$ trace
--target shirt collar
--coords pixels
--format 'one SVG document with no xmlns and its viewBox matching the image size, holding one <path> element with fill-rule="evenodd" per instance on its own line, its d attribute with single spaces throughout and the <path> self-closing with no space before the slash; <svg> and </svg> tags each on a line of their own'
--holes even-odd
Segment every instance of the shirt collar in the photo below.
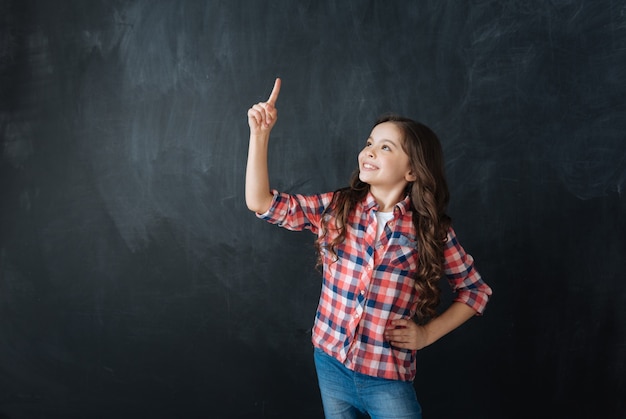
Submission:
<svg viewBox="0 0 626 419">
<path fill-rule="evenodd" d="M 378 207 L 375 199 L 371 192 L 368 192 L 363 202 L 364 210 L 369 211 Z M 406 214 L 410 207 L 411 203 L 410 197 L 407 195 L 404 199 L 396 204 L 394 210 L 398 207 L 398 209 L 402 215 Z"/>
<path fill-rule="evenodd" d="M 402 215 L 406 214 L 409 209 L 411 205 L 411 201 L 409 196 L 407 195 L 404 199 L 397 204 L 396 205 Z"/>
</svg>

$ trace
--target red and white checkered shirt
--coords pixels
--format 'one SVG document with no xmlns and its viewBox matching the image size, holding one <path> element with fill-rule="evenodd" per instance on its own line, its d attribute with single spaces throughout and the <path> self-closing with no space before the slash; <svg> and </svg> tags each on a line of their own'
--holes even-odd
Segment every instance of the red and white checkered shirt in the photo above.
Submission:
<svg viewBox="0 0 626 419">
<path fill-rule="evenodd" d="M 393 219 L 388 222 L 380 239 L 376 241 L 377 218 L 376 213 L 378 207 L 373 196 L 369 195 L 357 204 L 348 221 L 345 241 L 336 248 L 338 260 L 334 261 L 329 251 L 325 251 L 323 262 L 323 284 L 312 332 L 312 344 L 339 360 L 349 369 L 366 375 L 412 382 L 416 373 L 416 351 L 392 347 L 384 338 L 384 332 L 391 320 L 413 318 L 418 297 L 414 284 L 418 261 L 415 232 L 408 197 L 395 206 Z M 454 301 L 463 302 L 482 315 L 492 291 L 474 267 L 473 259 L 458 243 L 454 230 L 450 228 L 444 253 L 445 257 L 444 271 L 455 294 Z M 332 200 L 333 192 L 312 195 L 286 194 L 273 190 L 274 198 L 268 212 L 256 216 L 295 232 L 308 229 L 315 234 L 321 234 L 322 213 Z M 331 234 L 326 241 L 333 239 Z"/>
</svg>

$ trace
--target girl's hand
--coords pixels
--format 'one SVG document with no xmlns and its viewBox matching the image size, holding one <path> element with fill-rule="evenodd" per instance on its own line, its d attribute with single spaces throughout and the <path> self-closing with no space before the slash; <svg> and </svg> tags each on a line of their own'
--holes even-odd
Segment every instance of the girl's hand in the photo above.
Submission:
<svg viewBox="0 0 626 419">
<path fill-rule="evenodd" d="M 273 89 L 267 102 L 260 102 L 252 106 L 247 113 L 251 136 L 269 134 L 269 133 L 277 121 L 278 113 L 275 105 L 279 95 L 281 84 L 281 79 L 277 77 Z"/>
<path fill-rule="evenodd" d="M 385 331 L 385 337 L 391 345 L 399 348 L 413 350 L 419 350 L 429 345 L 428 338 L 425 327 L 417 324 L 413 320 L 407 319 L 399 319 L 391 321 L 390 326 Z"/>
</svg>

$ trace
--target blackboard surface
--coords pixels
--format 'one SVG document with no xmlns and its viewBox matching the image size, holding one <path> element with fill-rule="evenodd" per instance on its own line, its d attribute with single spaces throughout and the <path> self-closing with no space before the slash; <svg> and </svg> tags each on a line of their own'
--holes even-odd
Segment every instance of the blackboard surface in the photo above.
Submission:
<svg viewBox="0 0 626 419">
<path fill-rule="evenodd" d="M 290 233 L 256 219 L 245 207 L 243 193 L 248 134 L 247 107 L 267 97 L 276 76 L 283 78 L 278 123 L 273 133 L 269 160 L 273 186 L 289 192 L 323 192 L 345 185 L 356 164 L 356 155 L 377 116 L 393 110 L 431 125 L 443 141 L 452 198 L 449 210 L 460 239 L 495 292 L 487 312 L 420 353 L 415 386 L 427 418 L 587 418 L 620 419 L 626 418 L 626 193 L 626 2 L 573 0 L 423 1 L 92 1 L 2 0 L 0 8 L 0 418 L 322 418 L 309 335 L 320 286 L 310 233 Z"/>
</svg>

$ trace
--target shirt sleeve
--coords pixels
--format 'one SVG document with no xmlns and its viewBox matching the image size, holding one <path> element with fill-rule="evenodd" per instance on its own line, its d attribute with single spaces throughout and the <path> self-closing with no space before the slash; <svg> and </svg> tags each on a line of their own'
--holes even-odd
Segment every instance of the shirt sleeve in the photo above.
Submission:
<svg viewBox="0 0 626 419">
<path fill-rule="evenodd" d="M 474 265 L 474 260 L 470 254 L 466 253 L 458 241 L 453 228 L 450 228 L 444 254 L 445 261 L 444 268 L 444 272 L 453 290 L 456 294 L 454 301 L 464 303 L 471 307 L 480 315 L 482 315 L 489 299 L 492 294 L 492 290 L 483 280 L 480 274 L 476 269 Z"/>
<path fill-rule="evenodd" d="M 325 209 L 332 199 L 332 193 L 309 195 L 293 194 L 282 193 L 272 189 L 273 199 L 269 209 L 265 213 L 261 214 L 257 213 L 256 216 L 278 226 L 294 231 L 310 230 L 316 234 L 318 233 L 322 214 Z"/>
</svg>

